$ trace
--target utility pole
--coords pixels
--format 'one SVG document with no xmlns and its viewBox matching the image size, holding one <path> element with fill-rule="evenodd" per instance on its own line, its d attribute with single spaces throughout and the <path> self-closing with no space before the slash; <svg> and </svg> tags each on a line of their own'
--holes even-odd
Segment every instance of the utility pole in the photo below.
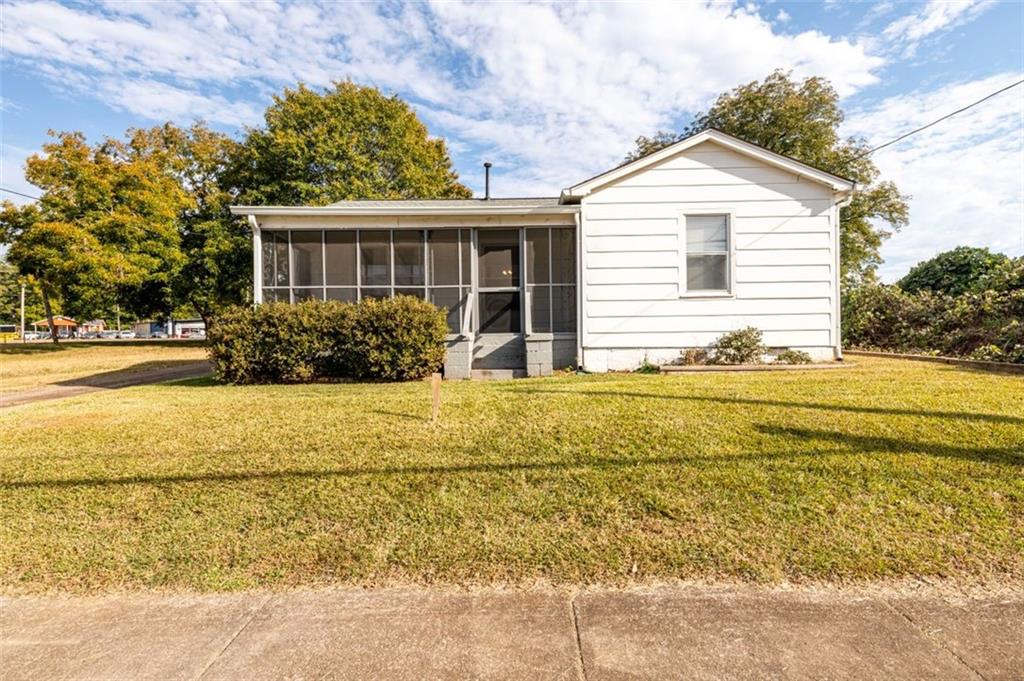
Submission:
<svg viewBox="0 0 1024 681">
<path fill-rule="evenodd" d="M 21 283 L 20 300 L 21 313 L 20 320 L 21 339 L 24 344 L 25 340 L 25 284 Z"/>
</svg>

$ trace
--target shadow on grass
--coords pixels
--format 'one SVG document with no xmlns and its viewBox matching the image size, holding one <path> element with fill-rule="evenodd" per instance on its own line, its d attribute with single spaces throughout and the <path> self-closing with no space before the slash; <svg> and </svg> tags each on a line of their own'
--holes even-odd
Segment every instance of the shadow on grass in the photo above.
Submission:
<svg viewBox="0 0 1024 681">
<path fill-rule="evenodd" d="M 28 343 L 14 342 L 0 344 L 0 355 L 31 355 L 61 352 L 78 349 L 96 347 L 200 347 L 205 345 L 205 340 L 173 339 L 163 340 L 63 340 L 57 344 L 47 341 L 33 341 Z"/>
<path fill-rule="evenodd" d="M 883 407 L 872 407 L 822 403 L 812 403 L 778 400 L 746 398 L 730 398 L 694 395 L 679 395 L 601 390 L 574 391 L 530 388 L 510 388 L 508 392 L 532 394 L 548 394 L 570 396 L 626 397 L 648 399 L 660 399 L 728 404 L 765 406 L 874 414 L 916 416 L 992 422 L 997 423 L 1024 424 L 1024 418 L 998 414 L 908 409 Z"/>
<path fill-rule="evenodd" d="M 397 476 L 484 474 L 529 471 L 604 470 L 700 464 L 722 464 L 864 454 L 892 455 L 909 453 L 961 459 L 1013 466 L 1024 466 L 1024 452 L 1015 447 L 999 447 L 979 448 L 938 445 L 894 438 L 858 436 L 840 432 L 758 425 L 755 430 L 766 435 L 796 440 L 804 446 L 815 440 L 825 440 L 837 448 L 774 453 L 721 454 L 655 457 L 636 459 L 594 457 L 583 460 L 463 464 L 451 466 L 418 466 L 371 468 L 310 469 L 224 473 L 202 473 L 183 475 L 142 475 L 119 478 L 79 478 L 32 481 L 16 481 L 0 483 L 0 489 L 94 487 L 146 484 L 159 485 L 244 482 L 262 480 L 347 478 Z"/>
<path fill-rule="evenodd" d="M 111 388 L 172 380 L 176 378 L 192 378 L 210 371 L 209 361 L 204 360 L 157 360 L 137 363 L 124 368 L 56 382 L 52 384 L 57 386 Z"/>
</svg>

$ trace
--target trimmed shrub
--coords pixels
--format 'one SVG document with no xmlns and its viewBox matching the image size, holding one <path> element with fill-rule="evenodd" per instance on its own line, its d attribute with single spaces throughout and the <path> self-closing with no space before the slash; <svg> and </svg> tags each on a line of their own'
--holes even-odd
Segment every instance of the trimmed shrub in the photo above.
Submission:
<svg viewBox="0 0 1024 681">
<path fill-rule="evenodd" d="M 350 314 L 349 306 L 337 302 L 323 303 L 309 301 L 291 305 L 284 303 L 268 303 L 256 307 L 240 306 L 230 308 L 214 320 L 208 332 L 207 345 L 216 379 L 222 382 L 241 384 L 268 383 L 300 383 L 312 381 L 323 375 L 323 364 L 332 351 L 331 337 L 327 332 L 328 320 Z"/>
<path fill-rule="evenodd" d="M 766 351 L 762 341 L 763 337 L 761 331 L 754 327 L 747 327 L 742 329 L 724 334 L 720 337 L 710 346 L 711 352 L 709 363 L 721 365 L 760 364 Z"/>
<path fill-rule="evenodd" d="M 421 378 L 440 368 L 444 361 L 447 330 L 445 313 L 426 301 L 408 296 L 399 296 L 392 299 L 368 299 L 355 304 L 332 301 L 307 301 L 296 304 L 268 303 L 254 307 L 236 307 L 228 310 L 214 321 L 209 332 L 208 347 L 216 378 L 223 382 L 243 384 L 258 383 L 297 383 L 340 378 L 393 381 Z"/>
<path fill-rule="evenodd" d="M 448 331 L 445 313 L 426 301 L 410 296 L 398 296 L 387 299 L 367 299 L 353 306 L 355 314 L 349 332 L 341 336 L 342 355 L 347 366 L 345 375 L 358 379 L 397 381 L 421 378 L 440 369 L 444 361 L 446 350 L 445 342 Z"/>
<path fill-rule="evenodd" d="M 793 365 L 804 364 L 810 364 L 812 360 L 811 356 L 807 353 L 803 351 L 794 349 L 786 349 L 775 356 L 775 362 L 779 364 L 789 364 Z"/>
</svg>

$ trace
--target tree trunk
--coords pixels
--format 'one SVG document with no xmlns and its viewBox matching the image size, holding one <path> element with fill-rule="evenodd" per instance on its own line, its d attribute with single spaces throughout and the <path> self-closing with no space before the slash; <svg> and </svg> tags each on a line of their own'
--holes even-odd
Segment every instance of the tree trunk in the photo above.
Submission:
<svg viewBox="0 0 1024 681">
<path fill-rule="evenodd" d="M 53 313 L 46 287 L 41 287 L 42 299 L 45 313 L 48 323 L 52 341 L 55 344 L 59 343 L 59 335 L 55 326 Z"/>
</svg>

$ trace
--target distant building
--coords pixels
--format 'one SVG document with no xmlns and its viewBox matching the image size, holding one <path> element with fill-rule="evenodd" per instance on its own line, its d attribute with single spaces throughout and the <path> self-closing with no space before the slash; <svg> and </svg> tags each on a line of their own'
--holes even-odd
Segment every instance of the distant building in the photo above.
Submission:
<svg viewBox="0 0 1024 681">
<path fill-rule="evenodd" d="M 133 330 L 136 335 L 141 338 L 151 337 L 155 334 L 167 334 L 166 323 L 148 320 L 139 322 L 133 323 Z"/>
<path fill-rule="evenodd" d="M 105 320 L 101 319 L 93 319 L 79 324 L 77 330 L 79 335 L 86 334 L 101 333 L 106 330 Z"/>
<path fill-rule="evenodd" d="M 53 319 L 58 337 L 70 337 L 78 325 L 74 319 L 61 315 L 55 315 Z M 32 323 L 33 328 L 38 332 L 40 327 L 48 331 L 50 330 L 48 319 L 43 319 Z"/>
<path fill-rule="evenodd" d="M 200 335 L 205 335 L 206 329 L 205 322 L 199 317 L 194 319 L 174 319 L 170 321 L 171 337 L 187 338 L 197 335 L 197 331 Z"/>
</svg>

